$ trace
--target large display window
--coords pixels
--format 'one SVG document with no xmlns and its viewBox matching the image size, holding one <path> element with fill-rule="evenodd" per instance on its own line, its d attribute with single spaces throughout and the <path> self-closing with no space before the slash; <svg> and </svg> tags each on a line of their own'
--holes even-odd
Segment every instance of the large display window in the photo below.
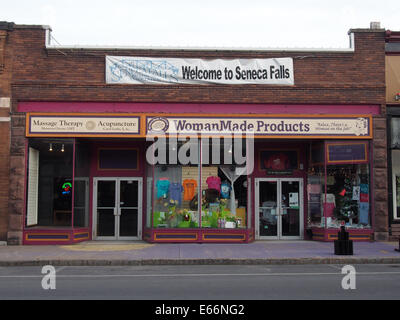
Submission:
<svg viewBox="0 0 400 320">
<path fill-rule="evenodd" d="M 80 227 L 89 227 L 89 198 L 90 154 L 88 145 L 83 141 L 78 141 L 74 139 L 41 139 L 31 138 L 28 143 L 26 206 L 25 225 L 26 228 L 35 227 L 65 228 Z"/>
<path fill-rule="evenodd" d="M 246 218 L 247 204 L 247 176 L 236 173 L 236 166 L 202 166 L 202 176 L 206 183 L 202 185 L 202 227 L 221 228 L 245 228 L 247 222 Z"/>
<path fill-rule="evenodd" d="M 153 227 L 158 228 L 197 228 L 199 225 L 198 205 L 199 193 L 199 167 L 194 165 L 190 166 L 174 165 L 155 165 L 153 173 L 154 177 L 153 208 Z"/>
<path fill-rule="evenodd" d="M 73 149 L 74 143 L 73 139 L 66 139 L 62 140 L 56 139 L 47 140 L 41 139 L 30 139 L 28 146 L 28 168 L 27 173 L 28 179 L 27 188 L 26 227 L 41 226 L 72 226 L 72 221 L 73 176 Z"/>
<path fill-rule="evenodd" d="M 201 172 L 202 178 L 202 228 L 234 229 L 247 227 L 248 205 L 248 180 L 247 173 L 243 165 L 246 158 L 246 140 L 242 139 L 217 139 L 202 139 L 202 168 Z"/>
<path fill-rule="evenodd" d="M 343 225 L 350 228 L 359 229 L 371 229 L 370 180 L 370 173 L 367 147 L 368 149 L 368 142 L 329 142 L 331 143 L 320 144 L 318 147 L 310 148 L 311 152 L 310 159 L 311 164 L 309 168 L 307 181 L 308 207 L 308 227 L 338 228 Z"/>
<path fill-rule="evenodd" d="M 157 145 L 151 145 L 152 155 L 158 160 L 154 160 L 154 165 L 149 167 L 147 171 L 150 177 L 147 181 L 152 183 L 152 190 L 147 190 L 153 202 L 147 204 L 152 210 L 149 218 L 151 219 L 153 228 L 195 228 L 199 227 L 199 199 L 201 199 L 199 192 L 199 169 L 199 146 L 197 141 L 174 141 L 172 144 L 164 140 Z"/>
<path fill-rule="evenodd" d="M 208 139 L 181 141 L 174 144 L 166 142 L 164 147 L 159 145 L 153 150 L 155 157 L 159 159 L 153 165 L 149 164 L 147 170 L 147 182 L 151 183 L 152 189 L 148 187 L 147 192 L 150 196 L 151 201 L 147 201 L 147 227 L 160 228 L 200 228 L 223 229 L 242 229 L 248 227 L 248 178 L 243 166 L 235 160 L 235 146 L 242 149 L 244 155 L 246 151 L 246 143 L 232 143 L 227 145 L 223 139 Z M 159 155 L 164 152 L 165 158 Z M 155 148 L 153 144 L 148 148 Z"/>
</svg>

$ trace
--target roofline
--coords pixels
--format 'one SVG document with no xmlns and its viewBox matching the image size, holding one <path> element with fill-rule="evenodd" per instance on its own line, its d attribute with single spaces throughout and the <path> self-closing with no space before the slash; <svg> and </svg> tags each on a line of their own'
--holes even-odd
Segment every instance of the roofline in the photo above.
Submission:
<svg viewBox="0 0 400 320">
<path fill-rule="evenodd" d="M 47 45 L 45 49 L 55 49 L 62 50 L 60 49 L 71 50 L 75 49 L 78 50 L 107 50 L 111 51 L 138 50 L 149 50 L 172 51 L 241 51 L 284 52 L 325 52 L 350 53 L 354 52 L 354 48 L 269 48 L 261 47 L 263 48 L 253 47 L 184 47 L 174 47 L 152 46 L 112 46 L 74 45 Z"/>
<path fill-rule="evenodd" d="M 91 45 L 57 45 L 51 44 L 51 28 L 46 29 L 46 30 L 46 49 L 67 50 L 107 50 L 111 51 L 138 50 L 148 50 L 171 51 L 246 51 L 269 52 L 319 52 L 330 53 L 328 52 L 337 53 L 353 53 L 355 49 L 354 42 L 354 33 L 349 31 L 350 44 L 350 48 L 281 48 L 249 47 L 177 47 L 155 46 L 113 46 Z"/>
<path fill-rule="evenodd" d="M 385 42 L 388 43 L 393 43 L 400 42 L 400 31 L 395 31 L 387 30 L 385 34 Z"/>
<path fill-rule="evenodd" d="M 13 22 L 4 21 L 0 21 L 0 30 L 7 30 L 11 31 L 15 29 L 41 29 L 50 30 L 51 32 L 51 27 L 48 25 L 34 25 L 16 24 Z"/>
<path fill-rule="evenodd" d="M 48 25 L 28 25 L 14 24 L 14 29 L 39 29 L 52 30 L 50 26 Z"/>
</svg>

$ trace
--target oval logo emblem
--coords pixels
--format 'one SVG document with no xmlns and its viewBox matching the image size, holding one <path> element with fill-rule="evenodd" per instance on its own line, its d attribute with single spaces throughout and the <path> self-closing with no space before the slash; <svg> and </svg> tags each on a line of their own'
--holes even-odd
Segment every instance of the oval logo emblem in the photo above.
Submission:
<svg viewBox="0 0 400 320">
<path fill-rule="evenodd" d="M 96 126 L 96 123 L 93 121 L 90 120 L 86 122 L 85 126 L 87 130 L 94 130 Z"/>
<path fill-rule="evenodd" d="M 167 119 L 159 117 L 158 117 L 150 120 L 148 124 L 148 131 L 151 132 L 165 132 L 167 131 L 169 127 L 169 123 Z"/>
</svg>

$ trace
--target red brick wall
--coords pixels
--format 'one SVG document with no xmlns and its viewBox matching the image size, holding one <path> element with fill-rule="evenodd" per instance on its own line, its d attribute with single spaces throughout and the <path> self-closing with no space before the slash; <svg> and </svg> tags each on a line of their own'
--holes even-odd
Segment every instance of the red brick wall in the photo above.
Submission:
<svg viewBox="0 0 400 320">
<path fill-rule="evenodd" d="M 388 175 L 387 160 L 387 151 L 386 118 L 383 116 L 379 117 L 374 117 L 374 136 L 372 152 L 373 152 L 373 169 L 372 173 L 373 183 L 373 193 L 375 213 L 374 217 L 375 235 L 375 240 L 388 240 L 389 223 L 388 218 L 388 183 L 387 179 Z"/>
<path fill-rule="evenodd" d="M 0 122 L 0 160 L 0 241 L 4 241 L 7 239 L 8 215 L 8 209 L 9 173 L 9 122 Z M 3 112 L 0 112 L 0 117 L 2 117 Z"/>
<path fill-rule="evenodd" d="M 129 50 L 125 51 L 46 49 L 44 47 L 45 30 L 33 30 L 25 29 L 13 31 L 14 55 L 13 93 L 16 100 L 89 101 L 169 102 L 224 103 L 305 103 L 325 104 L 340 103 L 346 104 L 385 103 L 385 79 L 384 32 L 357 32 L 355 39 L 356 53 L 293 52 L 203 51 L 161 50 Z M 247 58 L 294 57 L 295 86 L 291 87 L 250 85 L 129 85 L 105 85 L 105 57 L 107 55 L 126 55 L 207 58 Z"/>
<path fill-rule="evenodd" d="M 10 34 L 9 38 L 13 53 L 12 99 L 13 105 L 11 148 L 10 205 L 9 242 L 19 243 L 22 226 L 24 175 L 18 168 L 23 164 L 25 139 L 23 135 L 24 115 L 17 112 L 18 101 L 90 101 L 113 102 L 154 102 L 223 103 L 306 104 L 375 104 L 385 106 L 385 73 L 384 30 L 353 30 L 355 37 L 355 52 L 274 52 L 252 51 L 136 50 L 47 49 L 45 47 L 45 30 L 40 28 L 15 28 Z M 201 58 L 226 58 L 252 58 L 293 57 L 294 63 L 295 86 L 239 85 L 105 85 L 105 55 L 124 55 Z M 373 169 L 375 191 L 376 229 L 379 237 L 383 237 L 388 233 L 387 218 L 387 188 L 385 115 L 374 118 L 375 135 L 373 147 L 377 154 Z"/>
<path fill-rule="evenodd" d="M 7 240 L 8 223 L 8 206 L 9 184 L 9 166 L 10 128 L 10 122 L 6 120 L 10 117 L 10 109 L 5 106 L 0 107 L 0 187 L 0 241 L 4 241 Z M 11 57 L 6 48 L 8 41 L 7 34 L 9 33 L 5 30 L 0 30 L 0 98 L 10 98 L 11 94 L 10 89 L 11 70 L 12 64 Z"/>
</svg>

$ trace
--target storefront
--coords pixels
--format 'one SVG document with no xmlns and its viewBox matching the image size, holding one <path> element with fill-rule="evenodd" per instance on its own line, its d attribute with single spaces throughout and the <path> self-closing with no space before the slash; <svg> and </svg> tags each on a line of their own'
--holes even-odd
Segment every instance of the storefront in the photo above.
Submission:
<svg viewBox="0 0 400 320">
<path fill-rule="evenodd" d="M 25 26 L 10 32 L 9 41 L 20 54 L 15 59 L 25 65 L 14 68 L 11 125 L 10 187 L 8 243 L 20 244 L 69 244 L 89 240 L 144 240 L 150 242 L 228 242 L 245 243 L 257 240 L 282 240 L 299 239 L 333 241 L 341 224 L 349 230 L 351 239 L 363 241 L 386 237 L 388 233 L 382 217 L 387 220 L 387 183 L 381 176 L 381 163 L 386 163 L 386 118 L 384 105 L 384 30 L 355 29 L 350 32 L 351 48 L 340 50 L 302 51 L 150 50 L 136 49 L 66 48 L 54 47 L 38 42 L 49 31 Z M 22 45 L 29 37 L 33 39 L 28 51 Z"/>
<path fill-rule="evenodd" d="M 400 107 L 400 55 L 400 32 L 395 32 L 388 30 L 385 37 L 386 43 L 385 49 L 386 53 L 386 91 L 388 139 L 388 174 L 389 196 L 389 217 L 388 221 L 390 228 L 390 236 L 397 240 L 400 236 Z"/>
<path fill-rule="evenodd" d="M 380 110 L 374 106 L 357 107 L 364 115 L 322 115 L 236 114 L 228 117 L 218 111 L 228 106 L 210 105 L 217 113 L 213 114 L 94 114 L 42 113 L 28 112 L 26 117 L 27 191 L 24 243 L 72 243 L 87 240 L 145 240 L 151 242 L 248 242 L 256 240 L 310 239 L 327 241 L 334 240 L 340 225 L 346 225 L 353 240 L 369 240 L 373 232 L 370 165 L 371 161 L 372 116 Z M 61 109 L 63 104 L 47 103 L 21 103 L 21 109 Z M 175 105 L 176 108 L 187 109 L 190 105 Z M 345 109 L 336 105 L 335 110 Z M 85 108 L 92 108 L 89 102 Z"/>
<path fill-rule="evenodd" d="M 389 206 L 390 210 L 389 219 L 389 223 L 391 227 L 391 236 L 395 239 L 400 238 L 400 114 L 397 107 L 393 106 L 388 108 L 388 126 L 389 130 L 388 132 L 389 136 L 388 143 L 388 153 L 391 157 L 388 157 L 389 166 L 388 164 L 389 172 L 388 176 L 389 178 L 389 188 L 391 196 Z"/>
</svg>

